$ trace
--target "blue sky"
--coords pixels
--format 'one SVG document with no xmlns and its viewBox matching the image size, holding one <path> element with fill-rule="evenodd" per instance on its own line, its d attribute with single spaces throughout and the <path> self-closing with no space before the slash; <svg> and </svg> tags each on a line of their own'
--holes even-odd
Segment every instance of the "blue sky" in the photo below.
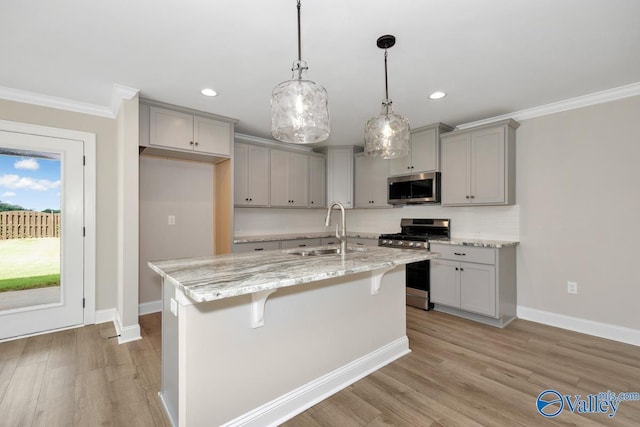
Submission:
<svg viewBox="0 0 640 427">
<path fill-rule="evenodd" d="M 46 209 L 60 209 L 60 194 L 61 188 L 60 184 L 61 174 L 60 168 L 61 164 L 60 160 L 31 157 L 7 155 L 0 154 L 0 201 L 21 206 L 27 209 L 40 211 Z"/>
</svg>

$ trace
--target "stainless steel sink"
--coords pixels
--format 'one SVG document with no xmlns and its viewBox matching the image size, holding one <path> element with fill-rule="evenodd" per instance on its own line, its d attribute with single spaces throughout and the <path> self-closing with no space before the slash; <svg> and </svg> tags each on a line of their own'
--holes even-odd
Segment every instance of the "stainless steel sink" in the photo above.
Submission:
<svg viewBox="0 0 640 427">
<path fill-rule="evenodd" d="M 333 255 L 337 255 L 339 251 L 340 247 L 333 247 L 331 248 L 310 248 L 289 250 L 285 252 L 293 255 L 304 256 L 314 256 Z M 367 250 L 364 248 L 357 248 L 349 247 L 347 249 L 347 253 L 356 252 L 361 252 Z"/>
</svg>

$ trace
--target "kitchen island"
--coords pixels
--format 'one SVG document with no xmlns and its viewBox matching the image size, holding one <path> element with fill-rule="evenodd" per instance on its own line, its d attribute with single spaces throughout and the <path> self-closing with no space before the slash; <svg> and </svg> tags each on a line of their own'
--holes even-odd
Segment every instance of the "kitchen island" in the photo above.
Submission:
<svg viewBox="0 0 640 427">
<path fill-rule="evenodd" d="M 409 352 L 405 319 L 405 264 L 433 258 L 438 255 L 425 251 L 388 249 L 381 247 L 353 248 L 343 256 L 312 251 L 326 247 L 220 255 L 213 257 L 153 262 L 148 265 L 163 278 L 162 349 L 162 401 L 173 424 L 181 427 L 231 425 L 267 426 L 281 423 L 350 384 Z"/>
</svg>

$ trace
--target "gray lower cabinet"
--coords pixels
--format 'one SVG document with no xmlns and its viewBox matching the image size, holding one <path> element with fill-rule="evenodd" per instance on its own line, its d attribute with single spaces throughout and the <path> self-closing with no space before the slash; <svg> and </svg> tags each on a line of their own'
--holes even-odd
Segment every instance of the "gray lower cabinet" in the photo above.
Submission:
<svg viewBox="0 0 640 427">
<path fill-rule="evenodd" d="M 280 241 L 280 249 L 300 248 L 317 246 L 321 246 L 321 239 L 306 239 L 286 240 Z"/>
<path fill-rule="evenodd" d="M 348 237 L 347 239 L 348 245 L 359 246 L 377 246 L 379 240 L 375 239 Z M 321 243 L 323 246 L 328 245 L 336 245 L 340 243 L 337 238 L 333 237 L 334 238 L 323 238 Z"/>
<path fill-rule="evenodd" d="M 495 326 L 503 327 L 516 318 L 516 270 L 515 247 L 491 248 L 438 244 L 431 243 L 431 251 L 439 253 L 440 257 L 430 261 L 430 290 L 431 300 L 436 306 L 436 310 L 442 311 L 479 321 Z"/>
<path fill-rule="evenodd" d="M 267 250 L 280 249 L 280 241 L 267 241 L 265 242 L 260 242 L 238 243 L 233 244 L 233 252 L 237 253 L 240 252 L 250 252 Z"/>
</svg>

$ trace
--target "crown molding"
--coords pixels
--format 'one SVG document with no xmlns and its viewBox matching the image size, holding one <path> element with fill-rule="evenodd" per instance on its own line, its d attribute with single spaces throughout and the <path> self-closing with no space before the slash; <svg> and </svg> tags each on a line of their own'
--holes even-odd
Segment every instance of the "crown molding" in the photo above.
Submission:
<svg viewBox="0 0 640 427">
<path fill-rule="evenodd" d="M 488 124 L 507 119 L 512 119 L 520 121 L 543 116 L 603 103 L 614 101 L 634 96 L 640 95 L 640 82 L 635 83 L 573 98 L 544 105 L 494 117 L 459 125 L 454 128 L 460 130 L 478 126 Z"/>
<path fill-rule="evenodd" d="M 113 119 L 116 118 L 123 100 L 130 100 L 134 97 L 139 93 L 139 89 L 133 88 L 118 84 L 114 84 L 113 86 L 111 98 L 111 110 Z"/>
<path fill-rule="evenodd" d="M 57 109 L 69 111 L 107 118 L 116 118 L 122 100 L 128 100 L 134 97 L 140 90 L 116 84 L 114 83 L 111 98 L 111 105 L 107 106 L 92 104 L 74 100 L 42 94 L 11 88 L 0 86 L 0 99 Z"/>
</svg>

